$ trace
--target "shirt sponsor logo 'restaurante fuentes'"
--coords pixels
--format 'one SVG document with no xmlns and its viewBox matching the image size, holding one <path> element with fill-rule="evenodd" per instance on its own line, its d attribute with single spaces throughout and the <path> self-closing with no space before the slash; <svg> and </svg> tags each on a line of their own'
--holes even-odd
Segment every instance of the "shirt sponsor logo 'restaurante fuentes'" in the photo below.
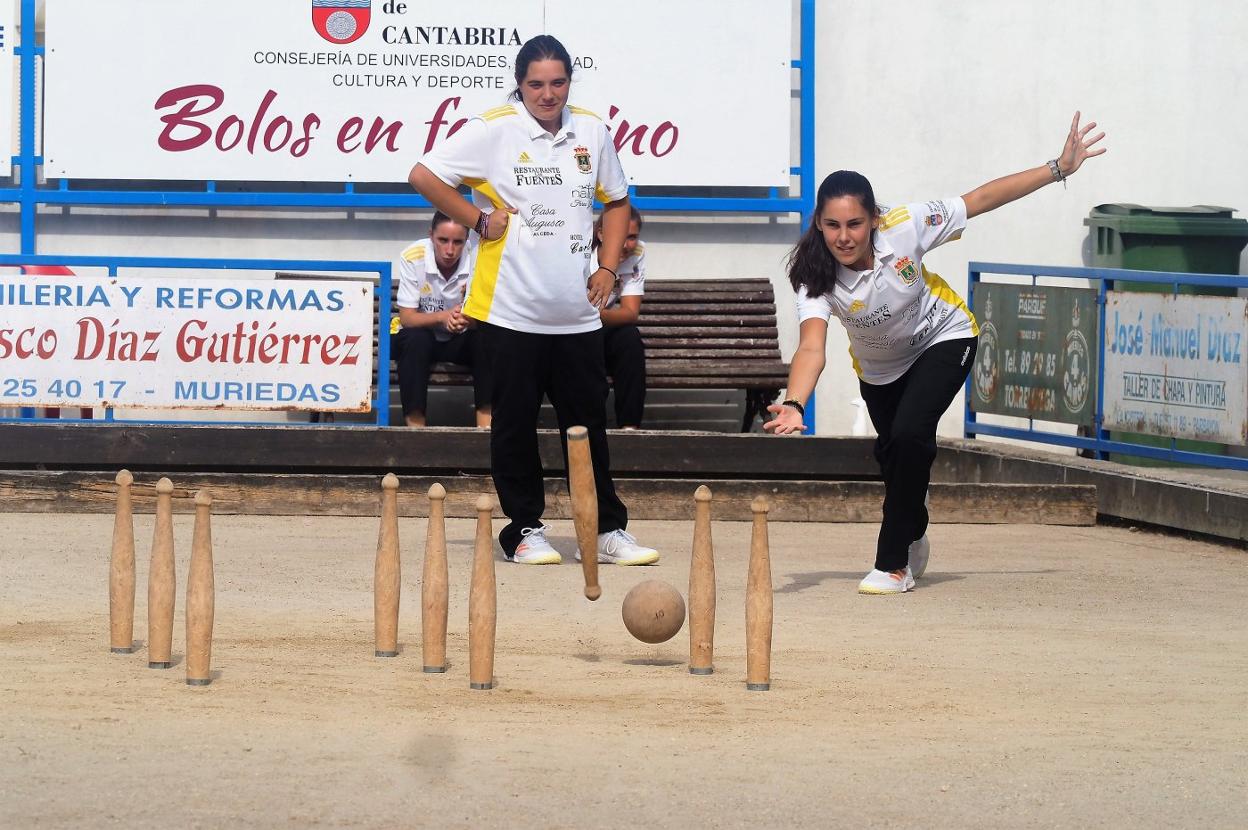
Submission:
<svg viewBox="0 0 1248 830">
<path fill-rule="evenodd" d="M 516 186 L 559 186 L 563 184 L 562 170 L 558 167 L 526 167 L 513 167 L 516 178 Z"/>
<path fill-rule="evenodd" d="M 872 328 L 891 318 L 892 314 L 887 303 L 880 307 L 870 312 L 869 314 L 858 317 L 845 317 L 845 325 L 855 328 Z"/>
</svg>

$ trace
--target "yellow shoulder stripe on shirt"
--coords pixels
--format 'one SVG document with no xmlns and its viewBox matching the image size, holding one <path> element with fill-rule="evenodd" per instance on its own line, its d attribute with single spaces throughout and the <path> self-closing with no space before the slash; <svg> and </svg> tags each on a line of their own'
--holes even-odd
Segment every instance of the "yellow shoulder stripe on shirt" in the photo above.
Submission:
<svg viewBox="0 0 1248 830">
<path fill-rule="evenodd" d="M 401 253 L 401 258 L 408 262 L 413 262 L 424 259 L 426 255 L 425 250 L 425 244 L 421 241 L 410 246 Z"/>
<path fill-rule="evenodd" d="M 568 109 L 574 114 L 591 117 L 601 121 L 602 120 L 600 116 L 594 112 L 584 108 L 572 105 L 568 105 Z"/>
<path fill-rule="evenodd" d="M 905 207 L 899 207 L 891 210 L 882 217 L 878 229 L 884 231 L 909 221 L 911 217 L 908 211 Z"/>
<path fill-rule="evenodd" d="M 500 118 L 513 115 L 517 115 L 514 105 L 508 104 L 485 111 L 481 114 L 481 118 L 486 121 L 491 121 Z"/>
<path fill-rule="evenodd" d="M 947 284 L 939 275 L 928 271 L 925 266 L 921 266 L 924 280 L 932 294 L 950 306 L 962 311 L 968 318 L 971 326 L 972 334 L 978 336 L 980 332 L 976 319 L 958 293 Z"/>
</svg>

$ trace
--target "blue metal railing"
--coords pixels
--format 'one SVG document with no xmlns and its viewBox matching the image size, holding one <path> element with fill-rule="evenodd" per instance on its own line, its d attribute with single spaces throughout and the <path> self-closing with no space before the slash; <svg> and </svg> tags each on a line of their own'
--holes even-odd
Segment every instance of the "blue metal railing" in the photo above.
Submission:
<svg viewBox="0 0 1248 830">
<path fill-rule="evenodd" d="M 1177 295 L 1183 285 L 1213 288 L 1248 289 L 1248 276 L 1177 273 L 1104 268 L 1064 267 L 980 262 L 971 262 L 968 266 L 968 306 L 973 309 L 975 287 L 985 274 L 1028 277 L 1034 287 L 1040 278 L 1061 278 L 1089 280 L 1096 284 L 1098 317 L 1096 391 L 1093 436 L 1068 435 L 1035 428 L 1035 419 L 1028 419 L 1027 429 L 980 422 L 972 406 L 972 380 L 969 376 L 965 386 L 964 421 L 964 436 L 985 435 L 1037 442 L 1095 452 L 1097 458 L 1106 459 L 1111 452 L 1159 461 L 1248 471 L 1248 458 L 1178 449 L 1178 442 L 1185 439 L 1170 437 L 1168 447 L 1159 447 L 1111 439 L 1109 430 L 1104 428 L 1104 384 L 1106 333 L 1105 309 L 1107 294 L 1112 282 L 1123 281 L 1164 285 Z"/>
<path fill-rule="evenodd" d="M 259 259 L 163 258 L 135 257 L 7 255 L 0 254 L 0 266 L 24 266 L 31 265 L 106 268 L 110 277 L 116 277 L 120 268 L 330 272 L 378 274 L 379 278 L 374 288 L 374 295 L 382 312 L 389 310 L 391 299 L 392 265 L 388 262 Z M 378 350 L 372 406 L 376 414 L 375 423 L 380 426 L 389 425 L 390 373 L 390 358 L 389 313 L 378 313 L 376 333 Z M 126 419 L 126 423 L 193 423 L 184 420 Z M 34 420 L 34 412 L 24 408 L 22 416 L 17 418 L 0 418 L 0 422 Z M 105 408 L 105 421 L 116 421 L 113 408 Z"/>
</svg>

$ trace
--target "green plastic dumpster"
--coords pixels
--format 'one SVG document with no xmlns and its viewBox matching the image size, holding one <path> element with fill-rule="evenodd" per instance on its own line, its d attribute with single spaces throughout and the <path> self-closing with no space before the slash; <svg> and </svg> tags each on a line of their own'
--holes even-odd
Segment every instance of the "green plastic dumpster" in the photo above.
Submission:
<svg viewBox="0 0 1248 830">
<path fill-rule="evenodd" d="M 1083 223 L 1092 230 L 1092 266 L 1153 271 L 1217 274 L 1238 274 L 1241 253 L 1248 241 L 1248 220 L 1233 218 L 1233 208 L 1202 205 L 1187 207 L 1148 207 L 1126 203 L 1112 203 L 1095 206 Z M 1168 448 L 1169 438 L 1131 433 L 1113 432 L 1111 439 Z M 1165 284 L 1115 281 L 1114 290 L 1168 293 L 1174 288 Z M 1227 450 L 1223 444 L 1179 439 L 1176 448 L 1189 451 L 1224 454 Z M 1235 289 L 1181 285 L 1180 293 L 1235 297 Z M 1146 466 L 1161 466 L 1167 462 L 1115 454 L 1112 460 Z"/>
<path fill-rule="evenodd" d="M 1128 203 L 1114 203 L 1095 206 L 1083 223 L 1092 230 L 1092 266 L 1155 271 L 1218 274 L 1238 274 L 1241 253 L 1248 241 L 1248 220 L 1233 218 L 1234 208 L 1201 205 L 1183 208 L 1146 207 Z M 1114 287 L 1119 290 L 1168 292 L 1172 289 L 1162 284 L 1144 283 L 1119 283 Z M 1204 288 L 1187 286 L 1180 293 L 1195 293 L 1234 297 L 1234 289 Z"/>
</svg>

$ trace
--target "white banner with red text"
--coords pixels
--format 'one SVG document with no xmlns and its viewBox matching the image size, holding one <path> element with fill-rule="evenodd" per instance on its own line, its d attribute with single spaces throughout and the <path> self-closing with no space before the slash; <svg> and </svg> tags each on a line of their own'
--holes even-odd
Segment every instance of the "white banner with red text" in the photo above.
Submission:
<svg viewBox="0 0 1248 830">
<path fill-rule="evenodd" d="M 788 187 L 791 167 L 792 3 L 788 0 L 636 0 L 624 5 L 565 0 L 478 0 L 469 4 L 381 0 L 56 0 L 47 8 L 44 173 L 50 178 L 364 182 L 402 182 L 423 154 L 453 133 L 466 118 L 502 104 L 515 87 L 514 60 L 522 44 L 535 35 L 549 33 L 561 39 L 575 61 L 571 101 L 600 115 L 608 123 L 630 181 L 638 185 Z"/>
<path fill-rule="evenodd" d="M 196 279 L 153 277 L 102 279 L 78 276 L 0 276 L 0 406 L 41 406 L 182 409 L 370 411 L 373 374 L 373 286 L 371 281 L 281 281 Z"/>
</svg>

